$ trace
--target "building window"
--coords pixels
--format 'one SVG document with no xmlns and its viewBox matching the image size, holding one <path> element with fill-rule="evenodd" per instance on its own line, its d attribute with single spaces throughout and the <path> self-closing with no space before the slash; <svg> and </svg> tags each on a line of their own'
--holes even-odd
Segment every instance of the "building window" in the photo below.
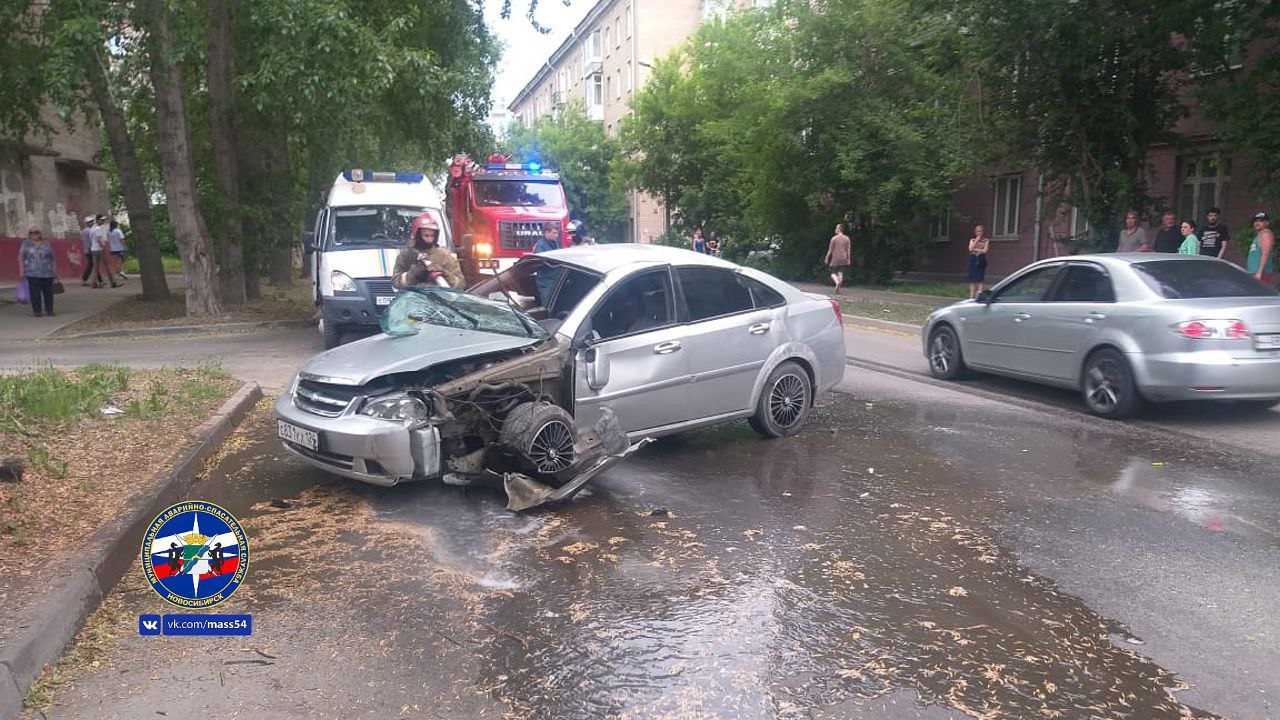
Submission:
<svg viewBox="0 0 1280 720">
<path fill-rule="evenodd" d="M 585 47 L 584 62 L 599 62 L 601 59 L 601 42 L 600 31 L 596 30 L 589 35 Z"/>
<path fill-rule="evenodd" d="M 619 70 L 617 79 L 614 85 L 615 93 L 614 98 L 619 100 L 622 96 L 622 87 L 623 83 L 622 76 L 622 72 L 623 71 Z"/>
<path fill-rule="evenodd" d="M 605 94 L 606 97 L 613 95 L 614 89 L 614 80 L 612 75 L 609 75 L 605 80 L 606 83 Z"/>
<path fill-rule="evenodd" d="M 1073 241 L 1077 241 L 1086 237 L 1090 231 L 1090 225 L 1086 216 L 1078 207 L 1073 207 L 1072 211 L 1070 229 L 1070 236 Z"/>
<path fill-rule="evenodd" d="M 949 240 L 950 215 L 950 211 L 948 211 L 930 221 L 928 238 L 935 242 L 944 242 Z"/>
<path fill-rule="evenodd" d="M 628 5 L 625 10 L 627 21 L 627 37 L 630 38 L 634 33 L 632 9 L 630 5 Z"/>
<path fill-rule="evenodd" d="M 1009 175 L 997 178 L 995 185 L 995 201 L 993 213 L 993 220 L 992 237 L 1017 237 L 1018 231 L 1021 175 Z"/>
<path fill-rule="evenodd" d="M 630 95 L 633 91 L 634 78 L 632 68 L 631 61 L 627 61 L 625 72 L 626 82 L 626 92 Z"/>
<path fill-rule="evenodd" d="M 614 25 L 614 32 L 616 47 L 620 48 L 622 39 L 621 26 L 621 18 L 615 18 Z"/>
<path fill-rule="evenodd" d="M 602 75 L 598 73 L 591 76 L 587 92 L 588 102 L 588 106 L 592 108 L 603 106 L 604 97 L 602 84 L 603 80 Z"/>
<path fill-rule="evenodd" d="M 610 28 L 606 26 L 604 29 L 603 41 L 604 45 L 604 51 L 607 57 L 612 49 L 612 45 L 610 41 L 611 37 L 610 32 Z"/>
<path fill-rule="evenodd" d="M 1181 217 L 1202 220 L 1210 207 L 1218 207 L 1226 212 L 1225 208 L 1232 167 L 1231 159 L 1212 155 L 1183 159 L 1183 180 L 1180 190 L 1178 209 Z"/>
</svg>

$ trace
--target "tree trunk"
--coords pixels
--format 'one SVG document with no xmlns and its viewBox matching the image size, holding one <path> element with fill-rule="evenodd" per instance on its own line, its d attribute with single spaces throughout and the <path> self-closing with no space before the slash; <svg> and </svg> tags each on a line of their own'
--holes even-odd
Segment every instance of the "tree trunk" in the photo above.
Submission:
<svg viewBox="0 0 1280 720">
<path fill-rule="evenodd" d="M 154 229 L 149 198 L 134 144 L 129 132 L 123 112 L 111 95 L 102 60 L 97 52 L 88 52 L 84 58 L 91 93 L 99 110 L 119 176 L 133 242 L 133 248 L 139 260 L 141 285 L 144 301 L 160 301 L 168 298 L 170 294 L 161 258 L 161 251 Z"/>
<path fill-rule="evenodd" d="M 244 230 L 239 195 L 234 98 L 231 83 L 231 0 L 208 0 L 207 51 L 206 64 L 210 106 L 210 122 L 215 184 L 224 206 L 218 246 L 218 273 L 222 302 L 227 305 L 242 305 L 246 299 L 245 271 L 241 244 Z"/>
<path fill-rule="evenodd" d="M 296 243 L 296 226 L 287 213 L 276 213 L 272 224 L 268 275 L 270 283 L 277 286 L 290 286 L 294 281 L 293 263 L 293 249 Z M 283 189 L 289 187 L 290 171 L 287 137 L 281 132 L 268 143 L 266 155 L 267 175 L 272 181 L 272 195 L 277 198 L 278 207 L 285 208 L 289 207 L 287 192 Z"/>
<path fill-rule="evenodd" d="M 187 121 L 182 71 L 173 54 L 173 39 L 163 0 L 142 0 L 141 4 L 149 33 L 150 75 L 154 90 L 157 145 L 164 173 L 169 219 L 182 260 L 186 284 L 186 311 L 189 316 L 221 315 L 213 258 L 210 254 L 209 235 L 198 205 L 195 186 L 195 173 Z"/>
</svg>

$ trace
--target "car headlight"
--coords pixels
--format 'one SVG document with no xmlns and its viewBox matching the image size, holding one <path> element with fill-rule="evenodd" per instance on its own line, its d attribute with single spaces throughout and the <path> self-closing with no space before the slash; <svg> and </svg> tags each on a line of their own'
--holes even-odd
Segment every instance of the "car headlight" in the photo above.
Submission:
<svg viewBox="0 0 1280 720">
<path fill-rule="evenodd" d="M 360 409 L 359 414 L 386 420 L 408 420 L 412 421 L 423 420 L 430 418 L 430 412 L 426 404 L 420 399 L 407 395 L 396 395 L 369 401 Z"/>
<path fill-rule="evenodd" d="M 353 279 L 345 273 L 338 271 L 331 271 L 331 282 L 334 291 L 343 292 L 356 292 L 356 286 Z"/>
</svg>

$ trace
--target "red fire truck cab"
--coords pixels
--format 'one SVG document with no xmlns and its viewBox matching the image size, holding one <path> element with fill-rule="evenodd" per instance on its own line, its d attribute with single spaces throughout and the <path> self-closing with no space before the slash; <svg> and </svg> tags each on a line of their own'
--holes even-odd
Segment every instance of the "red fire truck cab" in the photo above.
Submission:
<svg viewBox="0 0 1280 720">
<path fill-rule="evenodd" d="M 447 213 L 459 260 L 468 284 L 478 282 L 482 277 L 508 268 L 521 257 L 532 252 L 547 226 L 555 227 L 561 243 L 565 243 L 565 229 L 569 216 L 565 195 L 557 173 L 544 170 L 539 163 L 512 163 L 503 155 L 491 155 L 486 164 L 476 164 L 466 154 L 456 156 L 451 160 L 446 188 Z"/>
</svg>

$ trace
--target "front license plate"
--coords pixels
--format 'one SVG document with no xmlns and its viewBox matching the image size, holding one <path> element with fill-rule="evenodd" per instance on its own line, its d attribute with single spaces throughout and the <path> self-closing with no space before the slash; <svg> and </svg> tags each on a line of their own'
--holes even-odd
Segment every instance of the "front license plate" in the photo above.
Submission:
<svg viewBox="0 0 1280 720">
<path fill-rule="evenodd" d="M 1255 348 L 1262 350 L 1280 350 L 1280 333 L 1275 334 L 1259 334 L 1254 336 L 1255 344 Z"/>
<path fill-rule="evenodd" d="M 495 259 L 483 259 L 478 261 L 478 267 L 481 269 L 490 269 L 497 270 L 499 267 L 499 261 Z"/>
<path fill-rule="evenodd" d="M 278 419 L 278 434 L 280 438 L 314 451 L 319 451 L 319 432 L 297 426 Z"/>
<path fill-rule="evenodd" d="M 396 296 L 375 296 L 375 304 L 378 306 L 386 306 L 392 303 Z"/>
</svg>

